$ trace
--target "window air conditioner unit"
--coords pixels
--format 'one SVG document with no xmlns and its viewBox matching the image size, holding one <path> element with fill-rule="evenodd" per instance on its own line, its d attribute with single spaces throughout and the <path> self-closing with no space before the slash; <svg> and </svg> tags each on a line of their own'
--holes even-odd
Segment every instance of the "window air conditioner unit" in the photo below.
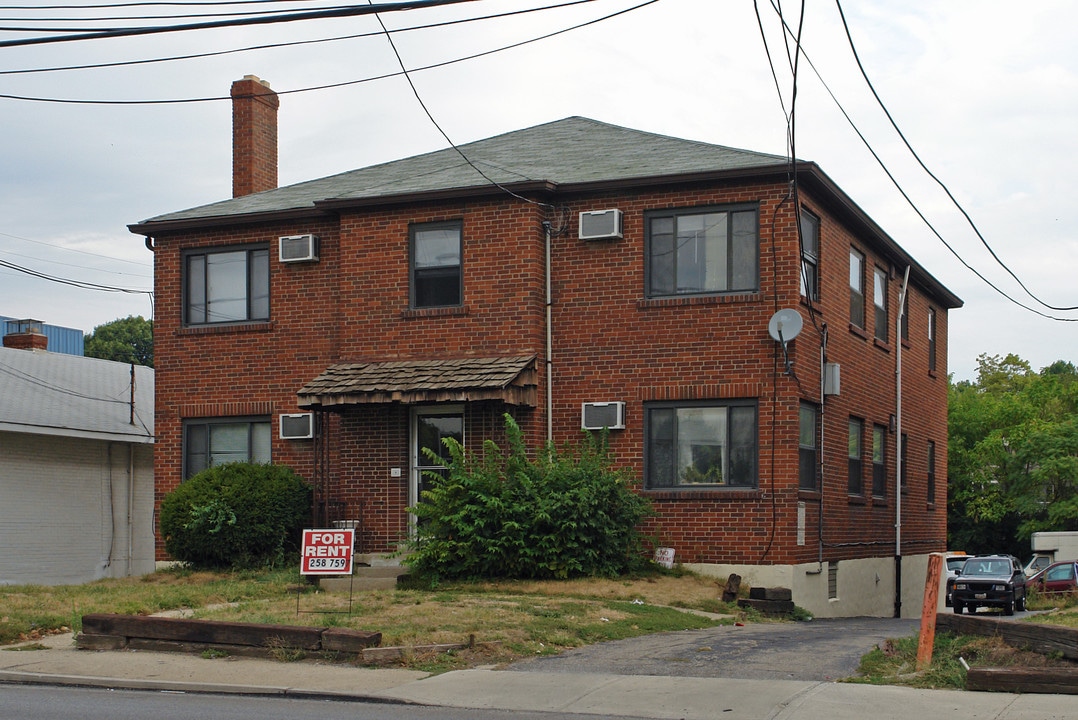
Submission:
<svg viewBox="0 0 1078 720">
<path fill-rule="evenodd" d="M 625 402 L 595 402 L 582 404 L 582 428 L 586 430 L 600 430 L 607 428 L 613 430 L 625 429 Z"/>
<path fill-rule="evenodd" d="M 303 234 L 305 235 L 285 236 L 279 238 L 279 259 L 281 263 L 304 262 L 310 262 L 319 260 L 319 238 L 311 234 Z"/>
<path fill-rule="evenodd" d="M 579 239 L 584 240 L 609 239 L 622 239 L 622 213 L 618 208 L 599 211 L 584 211 L 579 213 Z"/>
<path fill-rule="evenodd" d="M 279 429 L 280 439 L 296 440 L 313 438 L 313 413 L 299 413 L 295 414 L 281 414 L 279 417 Z"/>
</svg>

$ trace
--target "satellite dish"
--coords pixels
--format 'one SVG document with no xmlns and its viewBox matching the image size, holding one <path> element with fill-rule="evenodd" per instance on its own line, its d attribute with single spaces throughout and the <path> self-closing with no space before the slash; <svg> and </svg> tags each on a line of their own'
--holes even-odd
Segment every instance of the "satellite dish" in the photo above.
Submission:
<svg viewBox="0 0 1078 720">
<path fill-rule="evenodd" d="M 783 309 L 774 313 L 768 324 L 769 335 L 776 341 L 784 344 L 798 336 L 803 326 L 803 322 L 800 313 L 794 309 Z"/>
</svg>

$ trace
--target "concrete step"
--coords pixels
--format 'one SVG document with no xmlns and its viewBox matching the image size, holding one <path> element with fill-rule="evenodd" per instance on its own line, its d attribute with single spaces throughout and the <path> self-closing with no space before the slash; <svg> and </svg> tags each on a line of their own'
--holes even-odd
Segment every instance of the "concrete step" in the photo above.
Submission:
<svg viewBox="0 0 1078 720">
<path fill-rule="evenodd" d="M 408 573 L 408 568 L 397 565 L 395 566 L 358 566 L 354 568 L 352 576 L 319 577 L 318 582 L 320 589 L 326 592 L 353 592 L 365 590 L 392 589 L 396 587 L 398 578 Z"/>
</svg>

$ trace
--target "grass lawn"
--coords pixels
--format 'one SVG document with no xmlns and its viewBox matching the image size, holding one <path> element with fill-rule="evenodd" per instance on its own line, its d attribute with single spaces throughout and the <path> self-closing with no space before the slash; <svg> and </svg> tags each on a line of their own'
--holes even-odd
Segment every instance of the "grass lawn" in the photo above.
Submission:
<svg viewBox="0 0 1078 720">
<path fill-rule="evenodd" d="M 472 636 L 477 643 L 495 643 L 456 657 L 412 658 L 408 666 L 436 670 L 448 662 L 450 667 L 463 667 L 481 662 L 502 662 L 533 655 L 554 654 L 566 648 L 665 631 L 695 629 L 738 620 L 760 620 L 755 614 L 719 600 L 723 588 L 715 579 L 679 573 L 630 578 L 557 581 L 512 581 L 443 585 L 435 589 L 401 589 L 354 592 L 349 607 L 349 593 L 326 593 L 305 582 L 296 571 L 217 573 L 173 569 L 135 578 L 103 580 L 76 586 L 0 586 L 0 644 L 32 640 L 51 633 L 79 631 L 83 614 L 102 612 L 146 615 L 179 610 L 194 618 L 291 625 L 335 626 L 382 632 L 384 646 L 466 642 Z M 726 616 L 718 618 L 689 613 L 686 608 Z"/>
</svg>

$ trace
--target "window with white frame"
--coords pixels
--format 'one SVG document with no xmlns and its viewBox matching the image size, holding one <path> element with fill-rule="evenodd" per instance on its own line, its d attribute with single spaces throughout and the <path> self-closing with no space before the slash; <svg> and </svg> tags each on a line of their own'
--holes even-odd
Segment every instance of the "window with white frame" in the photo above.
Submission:
<svg viewBox="0 0 1078 720">
<path fill-rule="evenodd" d="M 888 342 L 889 334 L 888 291 L 888 272 L 877 266 L 874 270 L 874 297 L 875 317 L 874 330 L 875 338 L 883 342 Z"/>
<path fill-rule="evenodd" d="M 645 486 L 650 489 L 709 487 L 755 487 L 757 483 L 757 406 L 752 400 L 708 403 L 655 403 L 645 406 Z"/>
<path fill-rule="evenodd" d="M 801 295 L 812 301 L 817 301 L 819 297 L 818 277 L 819 255 L 819 232 L 820 222 L 819 218 L 807 210 L 802 209 L 800 217 L 801 267 L 800 289 Z"/>
<path fill-rule="evenodd" d="M 458 221 L 413 225 L 410 229 L 410 279 L 411 307 L 418 308 L 460 306 L 463 302 L 462 287 L 462 223 Z"/>
<path fill-rule="evenodd" d="M 818 490 L 817 472 L 818 462 L 818 423 L 819 413 L 816 406 L 808 403 L 802 403 L 800 407 L 799 420 L 799 488 L 805 490 Z"/>
<path fill-rule="evenodd" d="M 858 418 L 850 417 L 848 424 L 848 494 L 853 495 L 861 495 L 863 491 L 863 421 Z"/>
<path fill-rule="evenodd" d="M 935 503 L 936 461 L 936 453 L 935 442 L 931 440 L 927 442 L 926 456 L 927 472 L 927 502 L 931 503 Z"/>
<path fill-rule="evenodd" d="M 937 365 L 936 357 L 937 353 L 936 334 L 936 312 L 934 308 L 929 308 L 928 317 L 928 367 L 930 372 L 935 372 Z"/>
<path fill-rule="evenodd" d="M 854 248 L 850 248 L 850 270 L 849 274 L 850 288 L 850 325 L 863 329 L 865 325 L 865 293 L 864 289 L 865 279 L 864 275 L 865 269 L 865 255 Z"/>
<path fill-rule="evenodd" d="M 186 421 L 183 428 L 183 455 L 184 459 L 183 478 L 188 478 L 209 467 L 232 462 L 247 462 L 266 463 L 271 461 L 271 440 L 270 419 L 264 417 L 230 418 L 193 419 Z"/>
<path fill-rule="evenodd" d="M 886 497 L 886 442 L 887 428 L 876 424 L 873 428 L 872 443 L 872 493 L 874 497 Z"/>
<path fill-rule="evenodd" d="M 646 277 L 647 296 L 654 297 L 758 290 L 759 241 L 757 209 L 754 205 L 729 208 L 653 211 L 646 214 Z"/>
<path fill-rule="evenodd" d="M 184 324 L 199 325 L 269 320 L 270 311 L 269 250 L 265 245 L 222 249 L 212 248 L 185 251 L 183 268 L 184 306 Z"/>
</svg>

